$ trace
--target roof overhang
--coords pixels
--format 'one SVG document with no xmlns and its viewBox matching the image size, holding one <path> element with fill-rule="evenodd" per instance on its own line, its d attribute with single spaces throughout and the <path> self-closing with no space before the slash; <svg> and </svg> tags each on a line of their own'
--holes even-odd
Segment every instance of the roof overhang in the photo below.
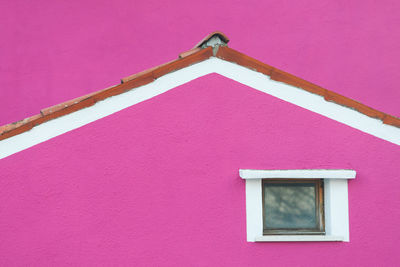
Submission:
<svg viewBox="0 0 400 267">
<path fill-rule="evenodd" d="M 400 146 L 400 119 L 371 108 L 356 101 L 306 81 L 300 78 L 268 65 L 226 46 L 228 41 L 227 37 L 217 32 L 210 35 L 204 39 L 193 49 L 183 53 L 175 60 L 122 79 L 120 84 L 42 110 L 39 114 L 17 122 L 0 127 L 0 158 L 2 158 L 106 116 L 125 108 L 155 96 L 187 82 L 211 73 L 216 73 L 281 99 L 332 119 Z M 216 36 L 225 43 L 211 42 L 212 46 L 201 47 Z M 63 125 L 58 125 L 61 120 Z"/>
</svg>

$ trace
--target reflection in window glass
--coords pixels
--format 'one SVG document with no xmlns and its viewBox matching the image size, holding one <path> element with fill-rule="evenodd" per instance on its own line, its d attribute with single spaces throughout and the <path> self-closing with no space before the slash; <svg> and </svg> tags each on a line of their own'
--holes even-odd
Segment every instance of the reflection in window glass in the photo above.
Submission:
<svg viewBox="0 0 400 267">
<path fill-rule="evenodd" d="M 317 228 L 316 207 L 316 187 L 315 183 L 286 183 L 264 183 L 264 221 L 265 229 L 286 229 Z"/>
</svg>

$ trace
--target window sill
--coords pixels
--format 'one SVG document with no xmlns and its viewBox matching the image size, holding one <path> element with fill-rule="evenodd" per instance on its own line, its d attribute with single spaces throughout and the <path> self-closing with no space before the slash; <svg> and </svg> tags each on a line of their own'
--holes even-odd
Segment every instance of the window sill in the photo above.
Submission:
<svg viewBox="0 0 400 267">
<path fill-rule="evenodd" d="M 354 179 L 356 175 L 356 171 L 352 170 L 342 169 L 317 169 L 285 170 L 258 170 L 244 169 L 240 169 L 239 174 L 242 179 L 277 179 L 281 178 L 286 179 L 344 179 Z"/>
<path fill-rule="evenodd" d="M 328 241 L 344 241 L 344 238 L 340 236 L 315 235 L 314 235 L 271 235 L 267 236 L 260 236 L 255 238 L 255 242 L 310 242 L 315 241 L 313 242 Z"/>
</svg>

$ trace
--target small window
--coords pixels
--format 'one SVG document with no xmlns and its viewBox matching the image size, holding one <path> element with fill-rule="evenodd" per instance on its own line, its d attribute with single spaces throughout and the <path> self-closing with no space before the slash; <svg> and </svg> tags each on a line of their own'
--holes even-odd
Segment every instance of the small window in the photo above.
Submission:
<svg viewBox="0 0 400 267">
<path fill-rule="evenodd" d="M 263 235 L 325 235 L 324 218 L 324 212 L 323 179 L 292 179 L 288 180 L 282 179 L 277 180 L 269 179 L 263 179 L 262 187 L 263 203 Z"/>
<path fill-rule="evenodd" d="M 356 170 L 340 169 L 306 169 L 284 170 L 267 170 L 239 169 L 239 176 L 246 181 L 246 233 L 248 242 L 279 242 L 340 241 L 349 242 L 348 180 L 356 178 Z"/>
</svg>

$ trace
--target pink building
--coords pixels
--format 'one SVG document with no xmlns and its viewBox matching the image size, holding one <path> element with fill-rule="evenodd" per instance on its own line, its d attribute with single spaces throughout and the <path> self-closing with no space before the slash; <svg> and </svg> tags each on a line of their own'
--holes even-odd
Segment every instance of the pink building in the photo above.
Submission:
<svg viewBox="0 0 400 267">
<path fill-rule="evenodd" d="M 399 205 L 400 119 L 323 88 L 254 59 L 227 46 L 230 39 L 222 33 L 216 32 L 207 36 L 192 49 L 180 54 L 178 59 L 122 79 L 121 84 L 42 110 L 39 114 L 0 128 L 0 215 L 0 265 L 38 266 L 81 265 L 171 266 L 396 266 L 400 260 L 398 249 L 400 214 Z"/>
</svg>

